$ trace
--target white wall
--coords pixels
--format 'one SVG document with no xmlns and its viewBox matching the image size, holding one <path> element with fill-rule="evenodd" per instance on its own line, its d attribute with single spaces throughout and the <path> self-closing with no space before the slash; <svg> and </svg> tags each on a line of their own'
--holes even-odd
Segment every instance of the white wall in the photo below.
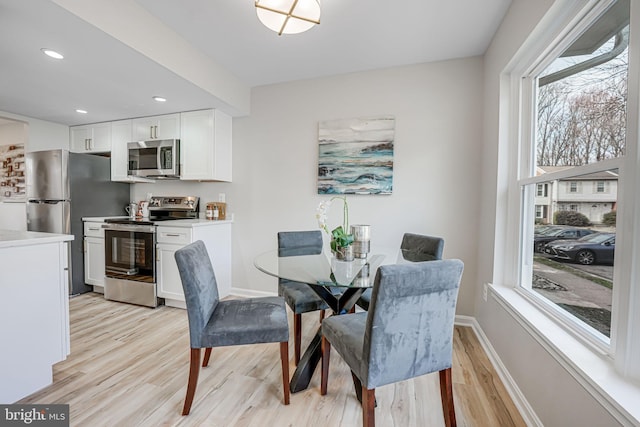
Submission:
<svg viewBox="0 0 640 427">
<path fill-rule="evenodd" d="M 351 223 L 367 223 L 372 225 L 372 244 L 398 247 L 404 231 L 442 236 L 445 240 L 445 257 L 463 259 L 465 269 L 458 307 L 458 314 L 472 314 L 475 296 L 477 223 L 480 189 L 482 64 L 481 57 L 359 73 L 253 88 L 250 117 L 233 119 L 233 183 L 178 183 L 134 184 L 132 192 L 135 199 L 144 198 L 147 192 L 160 195 L 192 193 L 203 197 L 203 202 L 217 200 L 218 191 L 225 192 L 235 219 L 233 230 L 233 287 L 276 293 L 277 280 L 256 270 L 252 261 L 259 253 L 276 248 L 276 232 L 284 230 L 318 229 L 315 214 L 318 203 L 329 196 L 317 195 L 318 122 L 324 120 L 390 114 L 396 118 L 393 195 L 348 196 Z M 335 226 L 342 222 L 342 207 L 334 205 L 329 216 L 329 226 Z"/>
<path fill-rule="evenodd" d="M 25 122 L 27 123 L 27 139 L 25 149 L 27 152 L 38 151 L 53 149 L 69 149 L 69 127 L 61 124 L 50 122 L 6 112 L 0 111 L 0 118 L 10 119 Z"/>
<path fill-rule="evenodd" d="M 567 369 L 565 363 L 554 358 L 541 342 L 537 341 L 526 325 L 518 320 L 511 311 L 490 296 L 486 303 L 477 292 L 476 301 L 476 318 L 495 351 L 542 424 L 546 426 L 612 426 L 621 424 L 587 390 Z M 485 55 L 484 68 L 484 129 L 482 181 L 482 202 L 480 210 L 479 240 L 483 244 L 478 246 L 478 274 L 475 286 L 480 289 L 482 284 L 500 280 L 499 270 L 493 270 L 494 262 L 499 263 L 503 256 L 493 245 L 495 239 L 517 238 L 505 234 L 504 227 L 509 218 L 506 209 L 507 190 L 505 178 L 509 167 L 507 150 L 517 149 L 514 143 L 499 148 L 498 143 L 501 138 L 506 141 L 504 123 L 499 123 L 500 103 L 505 95 L 501 90 L 499 76 L 522 43 L 553 4 L 553 0 L 536 1 L 514 1 L 490 47 Z"/>
</svg>

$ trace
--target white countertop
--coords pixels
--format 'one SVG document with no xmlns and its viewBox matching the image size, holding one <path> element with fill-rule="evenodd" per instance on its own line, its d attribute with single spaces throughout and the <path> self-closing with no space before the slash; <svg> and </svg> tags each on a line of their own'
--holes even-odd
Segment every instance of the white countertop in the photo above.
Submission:
<svg viewBox="0 0 640 427">
<path fill-rule="evenodd" d="M 195 227 L 216 225 L 233 223 L 233 216 L 231 219 L 223 220 L 208 220 L 204 218 L 172 220 L 166 221 L 157 221 L 153 224 L 157 226 L 178 227 L 184 227 L 188 228 Z M 83 217 L 82 220 L 86 222 L 103 222 L 107 219 L 111 219 L 120 218 L 125 219 L 129 216 L 111 216 L 107 217 Z"/>
<path fill-rule="evenodd" d="M 0 248 L 34 245 L 59 242 L 70 241 L 74 239 L 73 235 L 26 231 L 6 230 L 0 229 Z"/>
</svg>

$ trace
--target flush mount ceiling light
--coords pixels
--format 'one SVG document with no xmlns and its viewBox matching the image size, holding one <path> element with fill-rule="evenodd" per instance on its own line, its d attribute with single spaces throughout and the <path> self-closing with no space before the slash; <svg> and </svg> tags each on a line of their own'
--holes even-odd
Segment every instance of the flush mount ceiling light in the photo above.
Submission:
<svg viewBox="0 0 640 427">
<path fill-rule="evenodd" d="M 46 48 L 42 48 L 41 51 L 46 55 L 52 58 L 57 59 L 63 59 L 64 57 L 63 55 L 53 50 Z"/>
<path fill-rule="evenodd" d="M 75 111 L 80 114 L 87 114 L 87 111 L 82 109 L 76 109 Z"/>
<path fill-rule="evenodd" d="M 294 34 L 303 32 L 308 30 L 315 25 L 320 23 L 320 0 L 255 0 L 255 5 L 258 18 L 266 27 L 278 33 L 278 35 L 285 34 Z"/>
<path fill-rule="evenodd" d="M 166 102 L 166 98 L 165 98 L 158 96 L 154 96 L 153 99 L 158 102 Z"/>
</svg>

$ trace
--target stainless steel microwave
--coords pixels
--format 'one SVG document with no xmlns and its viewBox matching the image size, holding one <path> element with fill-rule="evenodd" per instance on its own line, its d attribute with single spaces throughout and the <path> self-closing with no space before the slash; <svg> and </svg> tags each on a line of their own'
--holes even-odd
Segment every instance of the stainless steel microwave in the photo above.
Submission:
<svg viewBox="0 0 640 427">
<path fill-rule="evenodd" d="M 180 174 L 179 161 L 180 141 L 177 139 L 168 139 L 164 140 L 158 140 L 131 142 L 127 144 L 128 148 L 128 175 L 137 176 L 153 178 L 179 178 Z"/>
</svg>

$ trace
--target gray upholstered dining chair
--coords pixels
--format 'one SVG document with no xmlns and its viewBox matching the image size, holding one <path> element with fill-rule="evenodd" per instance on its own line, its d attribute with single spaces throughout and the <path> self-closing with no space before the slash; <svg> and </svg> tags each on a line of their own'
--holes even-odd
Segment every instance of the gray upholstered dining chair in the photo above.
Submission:
<svg viewBox="0 0 640 427">
<path fill-rule="evenodd" d="M 404 233 L 400 248 L 407 261 L 415 261 L 438 260 L 442 259 L 444 244 L 444 238 L 408 233 Z M 367 289 L 358 300 L 357 305 L 367 311 L 370 304 L 372 289 Z"/>
<path fill-rule="evenodd" d="M 265 297 L 220 301 L 214 271 L 204 243 L 199 240 L 176 251 L 175 256 L 185 295 L 190 337 L 190 367 L 188 383 L 182 415 L 188 415 L 194 398 L 199 373 L 201 348 L 206 348 L 202 367 L 208 366 L 212 347 L 279 342 L 285 405 L 289 405 L 289 379 L 288 344 L 289 335 L 288 322 L 284 300 L 280 297 Z"/>
<path fill-rule="evenodd" d="M 453 347 L 453 333 L 456 302 L 464 264 L 459 260 L 436 260 L 438 261 L 379 266 L 375 279 L 369 312 L 331 316 L 322 322 L 322 361 L 321 394 L 325 395 L 327 391 L 330 350 L 332 345 L 351 369 L 356 387 L 361 386 L 362 394 L 363 427 L 375 426 L 375 388 L 434 372 L 439 372 L 442 404 L 446 426 L 456 426 L 451 375 Z"/>
<path fill-rule="evenodd" d="M 278 288 L 278 295 L 282 296 L 294 315 L 294 358 L 296 366 L 299 363 L 301 350 L 302 320 L 302 313 L 305 313 L 320 310 L 320 321 L 324 318 L 325 310 L 329 308 L 327 304 L 306 284 L 289 280 L 279 279 Z M 304 255 L 314 255 L 322 253 L 322 247 L 323 243 L 321 230 L 313 230 L 311 231 L 293 231 L 279 232 L 277 236 L 278 240 L 278 254 L 280 257 Z"/>
</svg>

